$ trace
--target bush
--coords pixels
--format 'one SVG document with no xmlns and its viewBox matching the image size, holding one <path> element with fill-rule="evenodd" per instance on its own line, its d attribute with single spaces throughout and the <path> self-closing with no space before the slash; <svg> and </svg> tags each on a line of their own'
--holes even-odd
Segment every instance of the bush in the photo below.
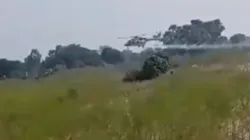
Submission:
<svg viewBox="0 0 250 140">
<path fill-rule="evenodd" d="M 131 82 L 138 81 L 140 79 L 141 71 L 139 70 L 134 70 L 127 72 L 124 77 L 123 80 L 123 82 Z"/>
<path fill-rule="evenodd" d="M 67 92 L 67 95 L 68 99 L 73 99 L 73 100 L 77 99 L 78 95 L 77 90 L 73 88 L 69 88 Z"/>
<path fill-rule="evenodd" d="M 127 73 L 123 79 L 124 82 L 130 82 L 137 81 L 150 80 L 157 77 L 161 74 L 163 74 L 167 72 L 170 67 L 169 60 L 167 56 L 164 56 L 159 54 L 157 55 L 153 55 L 149 57 L 145 60 L 141 70 L 134 70 Z"/>
<path fill-rule="evenodd" d="M 145 75 L 145 79 L 152 79 L 159 76 L 161 74 L 166 73 L 169 68 L 168 59 L 165 58 L 160 56 L 154 55 L 146 59 L 142 67 L 142 72 L 144 77 Z"/>
</svg>

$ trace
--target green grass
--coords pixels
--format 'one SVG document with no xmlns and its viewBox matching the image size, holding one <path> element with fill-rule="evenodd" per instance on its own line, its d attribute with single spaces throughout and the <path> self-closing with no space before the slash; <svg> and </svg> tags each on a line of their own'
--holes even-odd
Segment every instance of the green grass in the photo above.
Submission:
<svg viewBox="0 0 250 140">
<path fill-rule="evenodd" d="M 226 129 L 227 125 L 221 126 L 229 120 L 248 115 L 246 109 L 240 109 L 239 113 L 232 112 L 232 108 L 236 107 L 236 102 L 240 99 L 248 99 L 250 74 L 246 73 L 242 73 L 234 70 L 228 70 L 224 72 L 212 71 L 204 71 L 187 67 L 177 70 L 175 75 L 165 75 L 154 80 L 141 83 L 131 84 L 121 82 L 122 74 L 112 69 L 90 68 L 82 70 L 65 71 L 48 78 L 39 81 L 31 80 L 24 81 L 20 80 L 0 81 L 0 140 L 65 140 L 67 136 L 71 135 L 74 140 L 110 140 L 114 139 L 121 140 L 159 140 L 163 139 L 178 140 L 201 139 L 205 140 L 216 139 L 228 139 Z M 78 94 L 71 99 L 70 93 L 70 89 L 75 89 Z"/>
</svg>

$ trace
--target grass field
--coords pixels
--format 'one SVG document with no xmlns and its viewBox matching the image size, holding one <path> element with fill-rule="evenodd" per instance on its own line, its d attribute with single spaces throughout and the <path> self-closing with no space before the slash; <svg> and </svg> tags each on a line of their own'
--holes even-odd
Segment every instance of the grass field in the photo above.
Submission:
<svg viewBox="0 0 250 140">
<path fill-rule="evenodd" d="M 123 75 L 114 69 L 90 68 L 61 72 L 48 78 L 37 81 L 33 80 L 14 80 L 0 81 L 0 140 L 7 140 L 101 140 L 202 140 L 237 140 L 244 135 L 247 137 L 250 123 L 249 117 L 248 99 L 250 99 L 250 73 L 232 69 L 206 71 L 185 66 L 176 70 L 175 75 L 164 75 L 152 81 L 148 81 L 141 83 L 122 83 L 121 79 Z M 241 138 L 243 140 L 248 138 Z"/>
</svg>

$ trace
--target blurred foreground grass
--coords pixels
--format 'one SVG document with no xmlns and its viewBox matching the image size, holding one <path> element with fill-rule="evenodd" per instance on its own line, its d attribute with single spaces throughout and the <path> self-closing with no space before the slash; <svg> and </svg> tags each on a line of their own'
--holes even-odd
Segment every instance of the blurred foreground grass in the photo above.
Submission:
<svg viewBox="0 0 250 140">
<path fill-rule="evenodd" d="M 250 92 L 249 85 L 250 79 L 249 74 L 236 71 L 202 71 L 198 69 L 185 68 L 178 70 L 175 75 L 165 75 L 153 81 L 147 81 L 142 83 L 130 84 L 125 84 L 121 82 L 121 74 L 113 70 L 96 68 L 88 68 L 88 69 L 63 72 L 48 78 L 37 81 L 33 80 L 21 81 L 23 80 L 10 80 L 0 82 L 0 140 L 64 140 L 72 138 L 74 140 L 164 140 L 187 140 L 191 139 L 198 140 L 235 139 L 246 133 L 249 124 L 246 120 L 248 115 L 248 101 Z M 234 125 L 237 120 L 244 121 L 244 124 L 237 123 L 238 126 Z"/>
</svg>

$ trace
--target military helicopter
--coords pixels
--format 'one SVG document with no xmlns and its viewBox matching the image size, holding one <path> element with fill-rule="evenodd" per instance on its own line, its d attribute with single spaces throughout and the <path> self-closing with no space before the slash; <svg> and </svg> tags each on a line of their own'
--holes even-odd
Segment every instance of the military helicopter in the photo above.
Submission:
<svg viewBox="0 0 250 140">
<path fill-rule="evenodd" d="M 159 32 L 155 35 L 152 36 L 154 37 L 148 38 L 142 36 L 144 36 L 147 34 L 136 35 L 138 36 L 123 37 L 118 37 L 118 39 L 123 39 L 132 38 L 130 39 L 123 45 L 127 47 L 127 48 L 132 47 L 140 47 L 144 48 L 146 43 L 149 41 L 158 41 L 156 40 L 160 41 L 162 40 L 161 36 L 161 32 Z"/>
</svg>

